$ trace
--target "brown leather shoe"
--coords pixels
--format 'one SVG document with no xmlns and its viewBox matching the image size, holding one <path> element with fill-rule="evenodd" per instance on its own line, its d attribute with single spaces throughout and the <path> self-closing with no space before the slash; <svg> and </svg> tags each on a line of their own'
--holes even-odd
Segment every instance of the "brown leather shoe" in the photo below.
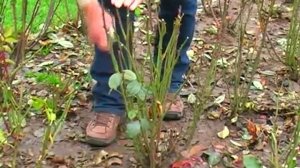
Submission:
<svg viewBox="0 0 300 168">
<path fill-rule="evenodd" d="M 164 120 L 178 120 L 182 118 L 183 116 L 184 103 L 183 102 L 179 95 L 176 96 L 174 93 L 168 93 L 166 99 L 166 113 L 164 117 Z"/>
<path fill-rule="evenodd" d="M 92 145 L 102 146 L 106 146 L 112 143 L 116 138 L 117 134 L 117 130 L 120 123 L 121 117 L 110 113 L 96 113 L 94 119 L 87 124 L 86 133 L 87 143 L 91 144 Z"/>
</svg>

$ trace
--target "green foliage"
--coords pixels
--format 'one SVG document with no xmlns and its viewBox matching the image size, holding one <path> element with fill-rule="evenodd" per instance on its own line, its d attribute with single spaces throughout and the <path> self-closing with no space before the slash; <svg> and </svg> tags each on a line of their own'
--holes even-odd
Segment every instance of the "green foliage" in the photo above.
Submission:
<svg viewBox="0 0 300 168">
<path fill-rule="evenodd" d="M 141 8 L 139 8 L 139 7 L 135 9 L 134 12 L 134 13 L 136 17 L 140 17 L 142 13 Z"/>
<path fill-rule="evenodd" d="M 65 22 L 69 20 L 66 19 L 73 19 L 77 16 L 78 8 L 77 10 L 77 5 L 75 0 L 61 0 L 59 4 L 55 15 L 53 19 L 53 25 L 60 25 Z M 46 1 L 42 0 L 40 5 L 41 7 L 39 11 L 38 16 L 34 21 L 33 19 L 33 25 L 32 30 L 33 32 L 37 32 L 40 28 L 41 25 L 45 22 L 46 16 L 47 16 L 50 4 L 50 1 Z M 7 27 L 12 27 L 14 26 L 13 19 L 14 21 L 13 14 L 13 8 L 9 5 L 8 5 L 4 12 L 4 26 Z M 14 2 L 16 5 L 16 15 L 18 23 L 18 27 L 21 26 L 21 22 L 20 22 L 22 15 L 21 11 L 22 7 L 22 0 L 15 0 Z M 36 3 L 38 0 L 28 0 L 28 13 L 32 14 L 33 11 Z M 30 19 L 29 15 L 28 14 L 27 16 L 27 23 Z M 54 0 L 57 4 L 60 0 Z"/>
<path fill-rule="evenodd" d="M 294 0 L 292 15 L 289 31 L 287 39 L 286 55 L 285 59 L 285 63 L 290 69 L 290 78 L 293 80 L 298 80 L 299 76 L 299 67 L 300 43 L 300 21 L 299 17 L 300 7 L 300 0 Z"/>
<path fill-rule="evenodd" d="M 243 158 L 243 163 L 245 167 L 246 168 L 261 168 L 263 167 L 260 160 L 255 156 L 253 155 L 244 155 Z"/>
<path fill-rule="evenodd" d="M 208 156 L 208 164 L 212 167 L 217 165 L 221 160 L 221 154 L 217 152 L 211 151 L 207 152 L 204 153 Z"/>
<path fill-rule="evenodd" d="M 130 81 L 132 81 L 137 80 L 137 76 L 136 75 L 133 71 L 129 70 L 123 70 L 124 79 Z"/>
<path fill-rule="evenodd" d="M 62 84 L 62 82 L 60 78 L 57 74 L 51 73 L 38 73 L 34 74 L 36 75 L 35 77 L 38 83 L 40 83 L 52 86 L 61 86 Z"/>
<path fill-rule="evenodd" d="M 127 53 L 130 61 L 122 60 L 120 63 L 118 56 L 114 55 L 118 52 L 112 50 L 110 53 L 112 57 L 115 73 L 110 78 L 108 83 L 111 90 L 119 91 L 123 97 L 128 117 L 130 121 L 127 126 L 126 133 L 133 140 L 136 153 L 141 164 L 153 168 L 158 166 L 156 154 L 157 154 L 157 146 L 161 140 L 159 137 L 164 112 L 165 100 L 171 81 L 172 72 L 178 58 L 177 38 L 179 33 L 181 17 L 179 16 L 174 23 L 174 29 L 165 51 L 160 50 L 157 56 L 159 61 L 155 62 L 151 59 L 147 59 L 148 63 L 141 67 L 138 66 L 139 62 L 135 61 L 135 53 L 131 53 L 132 46 L 133 44 L 131 30 L 132 23 L 128 23 L 127 27 L 127 31 L 122 30 L 126 40 L 126 44 L 123 44 L 118 37 L 110 40 L 110 45 L 116 45 L 128 52 Z M 152 16 L 140 16 L 140 19 L 146 22 L 145 24 L 149 26 L 147 30 L 145 30 L 148 48 L 147 55 L 149 56 L 152 54 L 150 48 L 154 37 L 150 28 L 153 23 Z M 165 21 L 161 21 L 158 26 L 159 28 L 159 44 L 158 48 L 162 50 L 162 45 L 163 37 L 166 33 Z M 150 69 L 150 75 L 151 81 L 146 82 L 144 78 L 146 69 Z M 148 104 L 146 100 L 151 97 L 152 99 L 148 106 Z M 150 6 L 150 1 L 145 2 L 149 8 Z M 139 15 L 138 8 L 134 14 Z M 124 69 L 123 65 L 130 68 Z M 165 73 L 161 73 L 163 69 Z"/>
<path fill-rule="evenodd" d="M 0 128 L 0 147 L 3 145 L 7 144 L 7 136 L 6 136 L 4 131 Z"/>
<path fill-rule="evenodd" d="M 132 122 L 131 122 L 127 124 L 126 133 L 129 138 L 136 138 L 141 132 L 141 125 L 139 121 L 134 121 Z"/>
<path fill-rule="evenodd" d="M 0 51 L 4 51 L 9 53 L 13 51 L 12 50 L 13 43 L 17 42 L 16 36 L 15 35 L 15 31 L 14 33 L 13 28 L 5 28 L 2 33 L 0 28 Z"/>
<path fill-rule="evenodd" d="M 135 80 L 132 81 L 127 85 L 126 90 L 130 96 L 133 96 L 138 94 L 142 89 L 142 84 Z"/>
<path fill-rule="evenodd" d="M 299 157 L 300 137 L 300 109 L 299 107 L 297 114 L 297 118 L 295 122 L 296 124 L 295 128 L 293 132 L 293 136 L 288 149 L 289 151 L 286 159 L 284 165 L 286 165 L 287 168 L 294 168 L 296 167 L 298 163 L 297 164 L 297 159 L 294 159 L 298 157 Z"/>
<path fill-rule="evenodd" d="M 120 85 L 121 85 L 122 79 L 122 74 L 120 73 L 116 73 L 112 75 L 109 79 L 109 80 L 108 84 L 112 91 L 113 90 L 117 90 Z"/>
<path fill-rule="evenodd" d="M 133 109 L 127 112 L 127 114 L 129 119 L 132 120 L 136 118 L 138 114 L 138 110 Z"/>
<path fill-rule="evenodd" d="M 60 76 L 55 73 L 51 72 L 28 72 L 27 74 L 26 72 L 26 77 L 33 78 L 37 81 L 37 83 L 46 85 L 54 87 L 59 87 L 63 86 L 63 83 Z"/>
</svg>

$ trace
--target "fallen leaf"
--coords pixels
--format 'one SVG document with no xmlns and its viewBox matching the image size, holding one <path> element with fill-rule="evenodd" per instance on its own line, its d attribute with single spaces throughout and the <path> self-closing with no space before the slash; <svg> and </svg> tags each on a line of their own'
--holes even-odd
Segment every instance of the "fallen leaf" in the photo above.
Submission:
<svg viewBox="0 0 300 168">
<path fill-rule="evenodd" d="M 189 93 L 188 100 L 187 98 L 188 103 L 193 104 L 195 103 L 197 99 L 195 95 L 192 93 L 190 95 Z"/>
<path fill-rule="evenodd" d="M 246 30 L 246 34 L 253 35 L 257 34 L 256 33 L 256 30 L 254 29 L 248 29 L 250 30 Z"/>
<path fill-rule="evenodd" d="M 109 154 L 108 158 L 111 158 L 116 157 L 122 159 L 123 157 L 123 155 L 117 152 L 113 152 Z"/>
<path fill-rule="evenodd" d="M 221 58 L 217 60 L 217 65 L 221 67 L 225 68 L 229 65 L 231 64 L 225 59 L 227 58 Z"/>
<path fill-rule="evenodd" d="M 208 148 L 203 146 L 199 144 L 194 146 L 189 150 L 186 150 L 181 152 L 181 154 L 184 158 L 188 158 L 194 156 L 200 156 L 203 151 L 207 149 Z"/>
<path fill-rule="evenodd" d="M 212 120 L 219 119 L 222 113 L 221 111 L 211 111 L 213 112 L 209 112 L 207 117 Z"/>
<path fill-rule="evenodd" d="M 280 38 L 282 39 L 278 39 L 277 42 L 280 46 L 282 49 L 286 49 L 287 45 L 287 39 L 285 38 Z"/>
<path fill-rule="evenodd" d="M 62 39 L 56 40 L 56 44 L 57 43 L 66 49 L 70 48 L 74 48 L 73 42 L 72 44 L 71 42 L 64 39 L 64 38 L 60 38 Z"/>
<path fill-rule="evenodd" d="M 237 115 L 231 119 L 231 123 L 236 123 L 238 120 L 238 115 Z"/>
<path fill-rule="evenodd" d="M 53 156 L 55 157 L 51 158 L 51 162 L 53 162 L 55 164 L 66 164 L 66 161 L 64 157 L 58 156 Z"/>
<path fill-rule="evenodd" d="M 233 140 L 230 140 L 230 142 L 234 145 L 239 147 L 243 147 L 243 145 Z"/>
<path fill-rule="evenodd" d="M 192 168 L 199 167 L 205 165 L 205 164 L 201 157 L 190 157 L 192 158 L 177 161 L 171 164 L 170 167 L 171 168 Z"/>
<path fill-rule="evenodd" d="M 247 155 L 251 152 L 248 150 L 243 150 L 242 153 L 243 155 Z"/>
<path fill-rule="evenodd" d="M 263 90 L 263 86 L 260 81 L 255 80 L 252 82 L 254 87 L 259 90 Z"/>
<path fill-rule="evenodd" d="M 106 165 L 108 166 L 117 165 L 122 165 L 123 163 L 122 159 L 121 159 L 117 157 L 113 157 L 108 160 Z"/>
<path fill-rule="evenodd" d="M 109 155 L 108 152 L 104 151 L 106 150 L 101 150 L 101 151 L 97 153 L 94 157 L 93 162 L 94 165 L 97 165 L 101 163 L 105 160 L 106 160 Z"/>
<path fill-rule="evenodd" d="M 195 61 L 196 61 L 195 54 L 194 50 L 188 50 L 187 52 L 187 56 L 188 56 L 190 60 Z"/>
<path fill-rule="evenodd" d="M 246 130 L 245 130 L 242 136 L 242 139 L 246 140 L 250 140 L 253 139 L 253 136 L 249 134 L 250 133 Z"/>
<path fill-rule="evenodd" d="M 212 25 L 210 26 L 204 30 L 210 34 L 214 35 L 218 33 L 218 28 L 216 26 Z"/>
<path fill-rule="evenodd" d="M 40 128 L 38 129 L 33 132 L 34 136 L 38 137 L 39 138 L 43 136 L 44 134 L 44 128 Z"/>
<path fill-rule="evenodd" d="M 45 61 L 38 65 L 37 66 L 41 67 L 50 65 L 54 64 L 54 61 L 50 60 L 52 61 Z"/>
<path fill-rule="evenodd" d="M 221 144 L 213 144 L 213 146 L 215 149 L 220 151 L 225 149 L 227 147 L 225 145 Z"/>
<path fill-rule="evenodd" d="M 276 73 L 274 71 L 268 70 L 264 70 L 266 71 L 260 71 L 261 74 L 269 76 L 274 76 Z"/>
<path fill-rule="evenodd" d="M 131 162 L 134 164 L 138 163 L 137 162 L 137 161 L 134 157 L 130 157 L 129 160 Z"/>
<path fill-rule="evenodd" d="M 228 127 L 226 126 L 223 127 L 225 128 L 221 131 L 217 133 L 218 137 L 224 139 L 228 137 L 230 133 Z"/>
<path fill-rule="evenodd" d="M 257 139 L 257 130 L 258 132 L 256 124 L 249 120 L 247 122 L 247 127 L 246 125 L 248 133 L 252 136 L 254 140 Z"/>
<path fill-rule="evenodd" d="M 225 94 L 223 94 L 221 95 L 214 100 L 214 103 L 217 104 L 221 104 L 225 99 Z"/>
</svg>

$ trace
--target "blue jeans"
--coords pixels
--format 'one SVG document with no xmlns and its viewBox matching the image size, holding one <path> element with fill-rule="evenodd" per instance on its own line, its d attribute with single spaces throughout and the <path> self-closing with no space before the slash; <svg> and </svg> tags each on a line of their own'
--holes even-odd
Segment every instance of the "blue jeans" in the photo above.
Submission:
<svg viewBox="0 0 300 168">
<path fill-rule="evenodd" d="M 179 89 L 183 82 L 183 76 L 187 71 L 189 67 L 190 61 L 187 55 L 187 51 L 189 48 L 192 41 L 193 36 L 195 27 L 195 18 L 197 7 L 197 0 L 161 0 L 160 10 L 159 17 L 165 20 L 167 29 L 167 32 L 164 38 L 163 47 L 166 46 L 173 31 L 173 23 L 175 18 L 178 14 L 180 8 L 182 14 L 184 14 L 182 19 L 178 41 L 178 48 L 182 47 L 177 64 L 175 66 L 172 75 L 171 84 L 168 92 L 175 92 Z M 125 107 L 123 102 L 122 97 L 118 92 L 114 91 L 109 93 L 110 89 L 108 85 L 108 81 L 110 77 L 114 72 L 114 70 L 111 57 L 108 52 L 101 51 L 95 46 L 95 55 L 94 60 L 91 67 L 91 75 L 93 79 L 97 81 L 96 85 L 92 88 L 93 98 L 93 112 L 100 112 L 113 113 L 117 115 L 124 115 L 125 111 Z M 117 33 L 121 36 L 120 25 L 119 26 L 120 21 L 125 25 L 127 12 L 125 8 L 119 9 L 120 18 L 117 16 L 115 10 L 109 2 L 111 0 L 106 0 L 104 6 L 108 9 L 117 17 L 116 24 Z M 125 28 L 127 26 L 122 26 Z"/>
</svg>

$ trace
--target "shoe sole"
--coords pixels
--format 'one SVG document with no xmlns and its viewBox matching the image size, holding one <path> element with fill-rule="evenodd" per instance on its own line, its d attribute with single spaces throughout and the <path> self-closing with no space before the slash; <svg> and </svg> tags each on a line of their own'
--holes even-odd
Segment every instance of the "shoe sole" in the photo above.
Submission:
<svg viewBox="0 0 300 168">
<path fill-rule="evenodd" d="M 115 138 L 109 140 L 105 140 L 92 137 L 88 136 L 86 136 L 86 140 L 85 142 L 91 145 L 102 147 L 104 147 L 108 146 L 114 142 L 115 140 Z"/>
<path fill-rule="evenodd" d="M 183 114 L 181 112 L 180 114 L 177 112 L 167 112 L 164 117 L 164 120 L 168 120 L 166 121 L 171 120 L 181 120 L 179 119 L 183 118 Z"/>
</svg>

